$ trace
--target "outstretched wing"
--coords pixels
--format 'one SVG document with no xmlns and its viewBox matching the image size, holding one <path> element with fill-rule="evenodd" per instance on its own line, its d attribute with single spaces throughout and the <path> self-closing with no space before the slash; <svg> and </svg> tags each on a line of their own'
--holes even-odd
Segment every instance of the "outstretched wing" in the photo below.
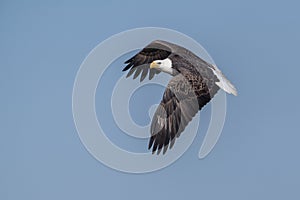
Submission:
<svg viewBox="0 0 300 200">
<path fill-rule="evenodd" d="M 153 41 L 138 53 L 134 56 L 125 62 L 126 66 L 123 70 L 124 71 L 130 70 L 129 71 L 126 77 L 128 77 L 134 74 L 134 79 L 138 77 L 141 73 L 141 76 L 140 81 L 143 81 L 147 75 L 149 70 L 150 70 L 149 77 L 150 81 L 152 79 L 154 75 L 159 73 L 161 71 L 159 71 L 155 69 L 150 69 L 149 66 L 152 61 L 157 60 L 161 60 L 167 58 L 172 52 L 171 48 L 166 44 L 165 44 L 161 41 Z"/>
<path fill-rule="evenodd" d="M 149 143 L 148 149 L 152 149 L 152 153 L 156 153 L 156 150 L 158 155 L 163 148 L 163 153 L 167 152 L 168 147 L 171 148 L 174 144 L 176 138 L 180 136 L 180 135 L 188 124 L 199 110 L 206 104 L 210 101 L 219 88 L 214 83 L 210 83 L 209 79 L 202 78 L 202 76 L 198 74 L 189 74 L 184 74 L 186 75 L 179 74 L 172 78 L 169 83 L 164 93 L 163 98 L 153 117 L 151 127 L 151 137 Z"/>
</svg>

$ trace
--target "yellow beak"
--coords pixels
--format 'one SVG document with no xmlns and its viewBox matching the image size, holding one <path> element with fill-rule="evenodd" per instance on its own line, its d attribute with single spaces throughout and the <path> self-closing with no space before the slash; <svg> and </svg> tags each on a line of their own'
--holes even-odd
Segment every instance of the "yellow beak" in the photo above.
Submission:
<svg viewBox="0 0 300 200">
<path fill-rule="evenodd" d="M 151 69 L 159 67 L 159 65 L 155 62 L 153 61 L 150 65 L 150 67 Z"/>
</svg>

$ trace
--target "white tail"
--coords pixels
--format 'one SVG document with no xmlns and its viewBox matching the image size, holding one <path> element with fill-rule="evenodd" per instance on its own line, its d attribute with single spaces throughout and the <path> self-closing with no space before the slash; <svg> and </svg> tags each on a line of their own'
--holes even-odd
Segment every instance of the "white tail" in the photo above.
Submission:
<svg viewBox="0 0 300 200">
<path fill-rule="evenodd" d="M 216 75 L 219 80 L 219 82 L 216 82 L 217 85 L 226 92 L 230 94 L 232 94 L 236 96 L 238 95 L 236 94 L 238 94 L 236 89 L 232 83 L 230 83 L 230 82 L 217 67 L 218 66 L 213 65 L 213 71 L 215 75 Z"/>
</svg>

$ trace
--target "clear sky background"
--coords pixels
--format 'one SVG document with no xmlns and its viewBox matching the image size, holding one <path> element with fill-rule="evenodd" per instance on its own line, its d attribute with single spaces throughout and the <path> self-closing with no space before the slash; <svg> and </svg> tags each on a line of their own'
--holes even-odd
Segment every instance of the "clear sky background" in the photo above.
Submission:
<svg viewBox="0 0 300 200">
<path fill-rule="evenodd" d="M 220 1 L 106 1 L 52 1 L 41 3 L 41 1 L 8 1 L 0 1 L 0 144 L 0 199 L 7 200 L 26 199 L 74 199 L 212 199 L 250 200 L 257 199 L 299 199 L 300 175 L 300 145 L 299 122 L 300 116 L 299 71 L 300 20 L 299 1 L 240 1 L 236 0 Z M 226 123 L 219 141 L 209 156 L 200 161 L 197 156 L 203 136 L 201 129 L 196 139 L 188 151 L 177 161 L 165 169 L 152 173 L 137 175 L 123 173 L 110 169 L 93 158 L 86 150 L 80 141 L 73 122 L 71 102 L 73 83 L 78 69 L 86 55 L 100 42 L 112 35 L 128 29 L 147 26 L 155 26 L 175 29 L 188 35 L 203 45 L 221 69 L 237 87 L 239 91 L 239 97 L 228 96 L 228 109 Z M 154 100 L 158 102 L 163 88 L 158 88 L 159 92 L 153 91 Z M 209 109 L 203 109 L 203 118 L 209 117 Z M 115 70 L 114 78 L 122 75 L 121 71 Z M 106 124 L 107 128 L 115 129 L 113 122 Z M 138 123 L 144 124 L 148 117 Z M 137 99 L 143 96 L 136 93 Z"/>
</svg>

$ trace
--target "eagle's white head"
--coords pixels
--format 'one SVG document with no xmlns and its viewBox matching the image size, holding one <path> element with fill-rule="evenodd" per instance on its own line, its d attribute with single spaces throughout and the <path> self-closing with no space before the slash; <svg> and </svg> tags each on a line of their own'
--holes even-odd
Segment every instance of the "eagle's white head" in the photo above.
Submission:
<svg viewBox="0 0 300 200">
<path fill-rule="evenodd" d="M 172 61 L 168 58 L 167 58 L 163 60 L 156 60 L 151 63 L 150 66 L 151 69 L 157 69 L 161 71 L 169 74 L 174 75 L 174 69 L 172 67 Z"/>
</svg>

